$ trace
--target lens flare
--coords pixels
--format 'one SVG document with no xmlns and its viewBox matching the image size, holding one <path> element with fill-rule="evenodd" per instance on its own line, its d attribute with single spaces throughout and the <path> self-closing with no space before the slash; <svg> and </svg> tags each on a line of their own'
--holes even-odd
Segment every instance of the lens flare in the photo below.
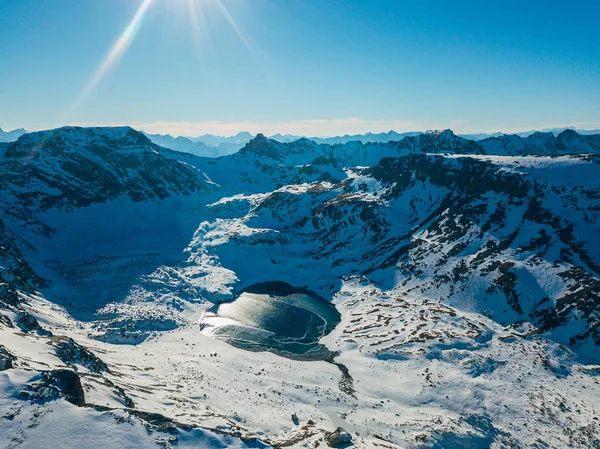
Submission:
<svg viewBox="0 0 600 449">
<path fill-rule="evenodd" d="M 223 3 L 219 0 L 217 0 L 216 4 L 220 9 L 223 15 L 247 50 L 252 53 L 255 51 L 256 45 L 249 35 L 246 34 L 240 27 L 237 22 Z"/>
<path fill-rule="evenodd" d="M 80 93 L 70 109 L 71 112 L 80 104 L 101 80 L 107 72 L 117 64 L 130 46 L 142 23 L 144 16 L 152 4 L 156 0 L 143 0 L 129 24 L 107 54 L 104 59 L 88 82 Z"/>
<path fill-rule="evenodd" d="M 203 41 L 206 40 L 209 45 L 213 45 L 210 41 L 210 35 L 207 31 L 207 25 L 202 6 L 197 4 L 196 0 L 187 0 L 188 9 L 190 24 L 192 30 L 196 52 L 199 59 L 203 67 L 205 65 L 202 48 Z"/>
<path fill-rule="evenodd" d="M 216 0 L 215 3 L 241 42 L 246 48 L 250 55 L 252 55 L 257 65 L 266 77 L 273 80 L 273 77 L 261 60 L 265 59 L 265 54 L 261 48 L 250 35 L 243 30 L 228 9 L 223 3 L 222 0 Z"/>
<path fill-rule="evenodd" d="M 202 66 L 205 67 L 204 54 L 206 45 L 212 46 L 212 41 L 204 9 L 213 6 L 220 12 L 232 29 L 242 44 L 253 57 L 259 67 L 268 78 L 273 79 L 261 60 L 265 58 L 265 54 L 250 35 L 245 32 L 221 0 L 184 0 L 181 5 L 187 4 L 191 30 L 193 34 L 196 52 Z M 88 81 L 80 92 L 63 117 L 64 121 L 68 121 L 75 111 L 101 81 L 107 73 L 116 66 L 128 50 L 140 28 L 147 12 L 153 4 L 161 0 L 142 0 L 135 14 L 118 39 L 113 45 Z"/>
</svg>

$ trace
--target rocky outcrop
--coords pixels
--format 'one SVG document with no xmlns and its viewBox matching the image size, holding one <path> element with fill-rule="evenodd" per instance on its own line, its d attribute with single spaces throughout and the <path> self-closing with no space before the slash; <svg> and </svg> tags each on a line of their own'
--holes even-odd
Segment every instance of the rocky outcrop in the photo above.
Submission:
<svg viewBox="0 0 600 449">
<path fill-rule="evenodd" d="M 352 442 L 352 435 L 339 426 L 334 432 L 327 434 L 326 438 L 327 444 L 331 447 L 339 448 L 340 447 L 344 447 L 348 445 Z"/>
<path fill-rule="evenodd" d="M 4 347 L 5 346 L 0 345 L 0 371 L 2 371 L 13 368 L 13 363 L 16 359 L 16 357 Z"/>
<path fill-rule="evenodd" d="M 94 203 L 103 203 L 126 194 L 135 202 L 164 199 L 177 194 L 189 195 L 193 193 L 209 190 L 209 185 L 201 172 L 194 168 L 162 154 L 163 149 L 154 144 L 143 134 L 130 128 L 87 128 L 65 127 L 54 130 L 38 132 L 24 135 L 17 141 L 9 145 L 2 163 L 6 172 L 1 181 L 10 185 L 10 189 L 17 198 L 31 209 L 46 210 L 53 207 L 64 209 L 89 206 Z M 30 185 L 30 180 L 35 180 L 34 184 Z"/>
<path fill-rule="evenodd" d="M 14 326 L 11 319 L 7 316 L 3 314 L 0 313 L 0 324 L 10 328 L 13 328 Z"/>
<path fill-rule="evenodd" d="M 23 331 L 29 333 L 34 333 L 41 336 L 47 337 L 51 337 L 52 333 L 45 329 L 43 329 L 37 320 L 34 316 L 27 312 L 18 312 L 16 315 L 15 324 Z"/>
<path fill-rule="evenodd" d="M 79 375 L 75 371 L 64 369 L 41 372 L 39 376 L 26 385 L 25 389 L 19 393 L 19 397 L 23 400 L 28 400 L 34 402 L 46 402 L 63 398 L 67 401 L 77 406 L 81 407 L 85 406 L 85 397 L 84 392 Z"/>
<path fill-rule="evenodd" d="M 18 292 L 14 287 L 14 286 L 8 283 L 0 283 L 0 308 L 8 309 L 9 308 L 16 308 L 20 304 L 20 300 Z"/>
<path fill-rule="evenodd" d="M 76 370 L 77 370 L 77 365 L 83 366 L 93 373 L 97 373 L 110 372 L 108 366 L 98 357 L 90 351 L 70 338 L 65 338 L 55 343 L 56 353 L 62 362 Z"/>
</svg>

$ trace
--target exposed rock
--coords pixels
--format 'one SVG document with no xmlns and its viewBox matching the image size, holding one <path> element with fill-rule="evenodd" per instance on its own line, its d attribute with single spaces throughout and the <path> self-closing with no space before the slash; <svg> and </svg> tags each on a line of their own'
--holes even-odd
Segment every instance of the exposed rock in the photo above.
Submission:
<svg viewBox="0 0 600 449">
<path fill-rule="evenodd" d="M 19 200 L 40 209 L 82 207 L 95 203 L 104 203 L 125 194 L 136 202 L 152 199 L 164 199 L 178 193 L 187 195 L 208 189 L 208 185 L 199 171 L 161 154 L 161 148 L 155 145 L 143 134 L 128 127 L 116 128 L 90 128 L 64 127 L 59 129 L 29 133 L 10 145 L 5 154 L 6 163 L 11 166 L 10 175 L 5 178 L 12 184 Z M 45 187 L 32 192 L 27 187 L 30 179 L 38 179 Z"/>
<path fill-rule="evenodd" d="M 5 308 L 9 308 L 16 307 L 19 303 L 19 297 L 18 293 L 15 288 L 11 285 L 7 283 L 0 283 L 0 307 Z M 4 231 L 3 230 L 0 226 L 0 231 Z M 4 258 L 6 256 L 3 254 Z M 1 276 L 0 280 L 2 280 Z"/>
<path fill-rule="evenodd" d="M 11 320 L 8 316 L 1 314 L 0 315 L 0 324 L 10 328 L 13 328 L 14 326 Z"/>
<path fill-rule="evenodd" d="M 352 439 L 352 435 L 344 430 L 343 428 L 339 427 L 333 432 L 329 433 L 326 437 L 327 444 L 331 447 L 342 447 L 351 443 Z"/>
<path fill-rule="evenodd" d="M 35 402 L 45 402 L 55 400 L 62 398 L 71 403 L 80 407 L 85 406 L 85 398 L 79 375 L 73 371 L 65 369 L 41 372 L 41 377 L 38 381 L 28 384 L 25 390 L 21 391 L 19 395 L 21 399 L 28 400 Z"/>
<path fill-rule="evenodd" d="M 132 409 L 136 408 L 135 407 L 135 404 L 133 400 L 126 392 L 122 387 L 117 386 L 116 385 L 115 390 L 116 395 L 123 399 L 125 407 Z"/>
<path fill-rule="evenodd" d="M 19 328 L 25 332 L 32 332 L 36 333 L 41 336 L 50 337 L 53 335 L 50 331 L 43 329 L 37 320 L 34 316 L 27 312 L 18 312 L 16 315 L 16 323 Z"/>
<path fill-rule="evenodd" d="M 70 338 L 60 340 L 55 346 L 57 354 L 61 361 L 67 365 L 72 367 L 76 370 L 75 365 L 82 365 L 92 372 L 97 373 L 106 372 L 110 371 L 107 365 L 93 353 Z"/>
<path fill-rule="evenodd" d="M 249 142 L 241 151 L 245 153 L 254 153 L 258 155 L 270 158 L 276 160 L 282 160 L 281 148 L 280 150 L 281 145 L 277 142 L 269 139 L 264 136 L 265 135 L 259 133 L 256 137 Z"/>
<path fill-rule="evenodd" d="M 0 345 L 0 371 L 2 371 L 13 368 L 13 362 L 17 358 L 4 347 L 5 346 Z"/>
</svg>

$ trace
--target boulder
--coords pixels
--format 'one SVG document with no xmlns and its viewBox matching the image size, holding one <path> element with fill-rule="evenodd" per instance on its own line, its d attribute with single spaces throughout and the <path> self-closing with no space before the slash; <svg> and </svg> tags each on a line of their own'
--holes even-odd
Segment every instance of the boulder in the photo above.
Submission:
<svg viewBox="0 0 600 449">
<path fill-rule="evenodd" d="M 329 433 L 326 437 L 327 444 L 331 447 L 342 447 L 351 443 L 352 439 L 351 433 L 346 432 L 343 428 L 339 427 L 333 432 Z"/>
<path fill-rule="evenodd" d="M 53 336 L 50 331 L 43 329 L 37 320 L 34 316 L 27 312 L 18 312 L 16 315 L 16 324 L 22 331 L 27 332 L 33 332 L 38 334 L 38 335 L 49 337 Z"/>
<path fill-rule="evenodd" d="M 79 376 L 76 372 L 65 369 L 40 372 L 41 376 L 37 381 L 28 384 L 25 389 L 19 393 L 19 397 L 24 400 L 29 400 L 33 402 L 43 403 L 61 398 L 79 407 L 85 406 L 85 400 L 84 391 Z"/>
<path fill-rule="evenodd" d="M 58 387 L 66 400 L 71 403 L 80 407 L 85 405 L 84 391 L 78 374 L 73 371 L 65 369 L 51 371 L 47 378 L 49 382 Z"/>
<path fill-rule="evenodd" d="M 17 358 L 5 348 L 1 345 L 0 346 L 0 371 L 1 371 L 13 368 L 13 362 Z"/>
</svg>

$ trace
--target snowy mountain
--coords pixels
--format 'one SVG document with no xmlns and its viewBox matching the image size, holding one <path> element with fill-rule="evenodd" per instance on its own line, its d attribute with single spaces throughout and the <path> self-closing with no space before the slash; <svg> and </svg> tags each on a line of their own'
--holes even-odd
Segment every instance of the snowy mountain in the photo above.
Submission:
<svg viewBox="0 0 600 449">
<path fill-rule="evenodd" d="M 231 144 L 240 145 L 242 148 L 247 142 L 253 138 L 253 135 L 246 131 L 243 131 L 233 136 L 226 137 L 209 134 L 205 134 L 201 136 L 197 137 L 192 137 L 191 140 L 195 142 L 202 142 L 210 146 L 218 146 L 224 144 Z"/>
<path fill-rule="evenodd" d="M 95 128 L 68 128 L 26 134 L 7 147 L 2 162 L 3 170 L 2 183 L 10 186 L 10 191 L 20 203 L 36 209 L 84 207 L 94 203 L 103 203 L 121 196 L 127 196 L 138 203 L 145 200 L 164 199 L 175 193 L 189 194 L 206 188 L 206 181 L 200 181 L 197 170 L 176 162 L 161 155 L 161 148 L 151 143 L 143 134 L 126 127 L 109 129 Z"/>
<path fill-rule="evenodd" d="M 73 446 L 85 444 L 71 434 L 73 425 L 91 430 L 95 447 L 132 445 L 145 447 L 323 447 L 351 439 L 356 447 L 419 448 L 485 448 L 597 447 L 600 436 L 598 379 L 600 355 L 600 199 L 598 137 L 566 131 L 558 135 L 502 136 L 477 142 L 457 136 L 449 130 L 432 131 L 385 142 L 320 143 L 306 138 L 284 143 L 257 134 L 236 154 L 211 159 L 166 149 L 131 128 L 68 128 L 25 135 L 4 148 L 0 162 L 0 412 L 0 440 L 4 446 L 36 447 L 70 439 Z M 222 303 L 231 308 L 243 293 L 256 300 L 265 284 L 276 306 L 288 311 L 307 293 L 334 305 L 340 317 L 319 341 L 328 350 L 306 359 L 220 339 L 219 330 L 236 325 L 230 315 L 213 312 Z M 266 330 L 245 325 L 238 330 L 246 343 L 258 333 L 264 341 Z M 297 315 L 319 320 L 318 307 L 308 304 Z M 257 311 L 241 308 L 250 318 Z"/>
<path fill-rule="evenodd" d="M 308 137 L 308 139 L 320 144 L 328 144 L 332 145 L 337 144 L 344 144 L 357 141 L 364 144 L 371 143 L 386 143 L 392 141 L 398 141 L 408 136 L 416 136 L 422 133 L 418 132 L 398 133 L 394 131 L 390 131 L 386 133 L 370 133 L 362 134 L 327 137 Z M 269 138 L 285 144 L 303 138 L 300 136 L 275 134 Z"/>
<path fill-rule="evenodd" d="M 459 143 L 454 143 L 444 150 L 439 145 L 435 151 L 461 152 L 452 145 L 471 145 L 473 149 L 465 152 L 478 152 L 499 155 L 549 155 L 597 152 L 599 147 L 598 138 L 600 132 L 586 131 L 579 132 L 569 128 L 560 128 L 544 132 L 534 131 L 508 135 L 503 133 L 454 135 L 452 131 L 446 130 L 447 134 L 452 134 L 452 139 Z M 407 138 L 406 145 L 400 144 L 405 150 L 412 144 L 412 151 L 428 151 L 426 140 L 443 131 L 410 132 L 401 134 L 391 131 L 387 133 L 376 134 L 370 133 L 358 135 L 349 135 L 326 138 L 312 137 L 308 138 L 292 135 L 273 134 L 269 139 L 278 143 L 289 144 L 299 141 L 301 145 L 308 140 L 319 145 L 349 145 L 353 147 L 360 144 L 365 145 L 390 144 L 403 141 Z M 207 135 L 196 138 L 179 137 L 175 138 L 169 135 L 147 135 L 157 145 L 177 151 L 193 154 L 197 156 L 214 158 L 236 153 L 243 148 L 252 140 L 253 136 L 245 131 L 229 138 Z M 477 142 L 483 149 L 474 150 Z"/>
<path fill-rule="evenodd" d="M 600 134 L 600 129 L 579 129 L 572 127 L 563 127 L 561 128 L 550 128 L 538 130 L 533 130 L 514 133 L 514 135 L 525 138 L 537 133 L 551 133 L 557 136 L 565 131 L 574 131 L 581 135 L 593 135 Z M 460 136 L 468 139 L 478 141 L 489 138 L 506 136 L 511 134 L 500 132 L 493 133 L 482 133 L 460 134 Z"/>
<path fill-rule="evenodd" d="M 515 135 L 508 135 L 484 139 L 478 142 L 490 154 L 517 155 L 554 155 L 569 154 L 596 153 L 600 152 L 600 135 L 581 135 L 573 130 L 567 129 L 556 135 L 550 132 L 545 133 L 539 132 L 534 133 L 526 137 L 522 137 Z"/>
<path fill-rule="evenodd" d="M 239 143 L 222 142 L 214 145 L 199 140 L 195 141 L 185 137 L 173 137 L 169 135 L 146 134 L 149 139 L 154 143 L 165 148 L 171 149 L 176 151 L 189 153 L 197 156 L 214 158 L 235 153 L 248 142 Z M 213 139 L 207 139 L 210 143 Z"/>
<path fill-rule="evenodd" d="M 320 165 L 341 167 L 352 166 L 375 165 L 384 157 L 395 157 L 417 153 L 452 153 L 481 154 L 485 153 L 485 149 L 476 143 L 456 136 L 449 129 L 440 131 L 431 131 L 413 136 L 406 137 L 399 141 L 392 141 L 385 143 L 370 143 L 364 144 L 358 141 L 354 141 L 344 144 L 320 144 L 305 138 L 289 143 L 282 143 L 267 138 L 261 134 L 251 141 L 238 153 L 232 156 L 232 160 L 239 166 L 241 160 L 248 161 L 249 158 L 255 158 L 257 164 L 267 164 L 269 170 L 277 169 L 281 167 L 273 167 L 273 162 L 277 162 L 280 166 L 285 167 L 310 164 L 313 168 Z"/>
<path fill-rule="evenodd" d="M 11 142 L 16 140 L 22 135 L 26 133 L 26 131 L 25 130 L 21 128 L 10 131 L 5 131 L 0 128 L 0 143 L 5 142 Z"/>
</svg>

